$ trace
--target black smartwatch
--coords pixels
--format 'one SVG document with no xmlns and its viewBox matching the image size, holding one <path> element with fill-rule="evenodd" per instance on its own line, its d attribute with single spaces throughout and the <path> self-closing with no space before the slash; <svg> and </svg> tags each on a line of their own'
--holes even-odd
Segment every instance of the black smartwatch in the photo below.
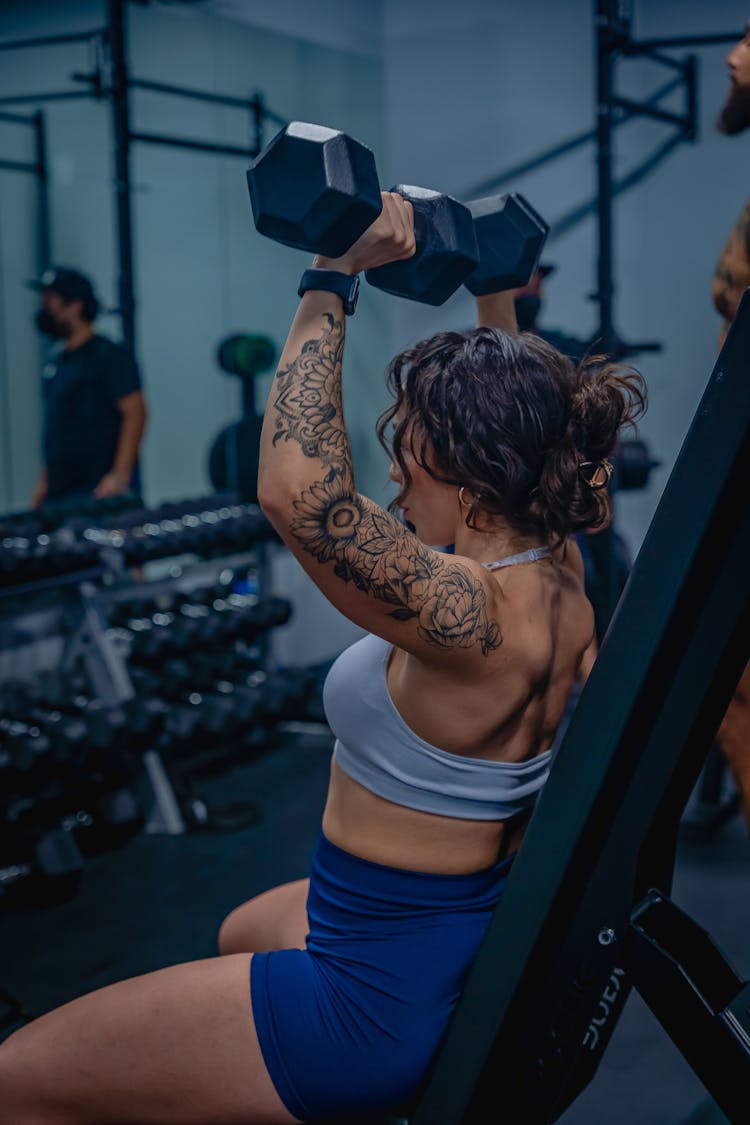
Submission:
<svg viewBox="0 0 750 1125">
<path fill-rule="evenodd" d="M 345 314 L 351 316 L 355 310 L 359 293 L 360 284 L 359 275 L 351 275 L 331 270 L 310 268 L 303 273 L 297 293 L 300 297 L 309 290 L 320 290 L 332 292 L 340 296 L 343 301 Z"/>
</svg>

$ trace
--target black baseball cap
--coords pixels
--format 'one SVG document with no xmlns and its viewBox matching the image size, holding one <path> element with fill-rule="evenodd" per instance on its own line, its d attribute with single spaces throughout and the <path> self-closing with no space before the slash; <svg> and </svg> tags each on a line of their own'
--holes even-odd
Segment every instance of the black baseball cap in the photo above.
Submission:
<svg viewBox="0 0 750 1125">
<path fill-rule="evenodd" d="M 70 301 L 80 299 L 90 308 L 98 309 L 98 302 L 91 281 L 80 272 L 69 268 L 61 267 L 51 267 L 43 273 L 39 280 L 29 280 L 27 284 L 29 288 L 44 292 L 56 292 L 65 299 Z"/>
</svg>

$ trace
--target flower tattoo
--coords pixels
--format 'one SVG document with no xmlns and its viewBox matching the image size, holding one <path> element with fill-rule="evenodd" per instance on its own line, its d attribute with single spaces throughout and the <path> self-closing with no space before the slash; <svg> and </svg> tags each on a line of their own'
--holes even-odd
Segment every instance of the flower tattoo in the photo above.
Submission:
<svg viewBox="0 0 750 1125">
<path fill-rule="evenodd" d="M 501 640 L 499 625 L 488 622 L 486 612 L 486 596 L 482 587 L 462 568 L 454 566 L 424 602 L 419 614 L 419 633 L 426 639 L 442 647 L 468 647 L 480 640 L 484 655 L 498 646 Z"/>
<path fill-rule="evenodd" d="M 334 473 L 327 480 L 313 484 L 293 505 L 298 514 L 290 521 L 290 528 L 303 545 L 320 561 L 331 561 L 344 554 L 348 543 L 354 542 L 364 514 L 362 500 L 347 487 L 342 476 Z"/>
</svg>

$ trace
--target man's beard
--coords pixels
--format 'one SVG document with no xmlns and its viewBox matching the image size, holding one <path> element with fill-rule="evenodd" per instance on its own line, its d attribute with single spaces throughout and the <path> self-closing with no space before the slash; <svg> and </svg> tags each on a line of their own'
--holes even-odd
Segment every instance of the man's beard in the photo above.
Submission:
<svg viewBox="0 0 750 1125">
<path fill-rule="evenodd" d="M 720 111 L 716 121 L 716 127 L 719 132 L 729 136 L 734 136 L 745 130 L 750 124 L 750 87 L 743 85 L 732 85 L 726 100 Z"/>
<path fill-rule="evenodd" d="M 47 336 L 53 339 L 65 339 L 70 335 L 70 331 L 69 327 L 55 317 L 52 313 L 45 309 L 40 309 L 35 316 L 35 323 L 38 330 Z"/>
</svg>

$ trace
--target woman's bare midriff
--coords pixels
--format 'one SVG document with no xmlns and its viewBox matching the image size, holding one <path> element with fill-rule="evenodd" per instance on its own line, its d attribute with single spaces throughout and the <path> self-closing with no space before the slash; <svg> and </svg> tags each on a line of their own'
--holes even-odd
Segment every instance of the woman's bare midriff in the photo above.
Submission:
<svg viewBox="0 0 750 1125">
<path fill-rule="evenodd" d="M 464 874 L 488 868 L 497 861 L 504 827 L 503 821 L 470 821 L 431 814 L 397 805 L 370 792 L 348 776 L 332 760 L 330 785 L 322 823 L 323 833 L 331 842 L 344 850 L 373 862 L 404 869 L 441 874 Z"/>
</svg>

